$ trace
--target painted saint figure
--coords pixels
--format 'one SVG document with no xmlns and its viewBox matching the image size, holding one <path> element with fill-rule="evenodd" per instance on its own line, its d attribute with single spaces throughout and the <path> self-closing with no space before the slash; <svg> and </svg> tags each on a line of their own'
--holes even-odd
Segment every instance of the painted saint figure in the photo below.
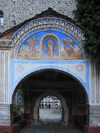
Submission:
<svg viewBox="0 0 100 133">
<path fill-rule="evenodd" d="M 31 57 L 36 55 L 35 52 L 36 52 L 35 45 L 37 41 L 39 44 L 39 39 L 38 41 L 37 37 L 38 36 L 34 37 L 33 38 L 28 40 L 30 48 L 29 47 L 30 53 L 30 55 Z"/>
<path fill-rule="evenodd" d="M 69 57 L 73 55 L 74 51 L 74 43 L 72 41 L 71 42 L 69 38 L 64 39 L 66 38 L 62 39 L 64 47 L 64 51 L 67 53 L 67 57 Z"/>
<path fill-rule="evenodd" d="M 49 39 L 48 44 L 47 46 L 44 45 L 47 52 L 47 56 L 49 57 L 53 57 L 54 55 L 54 51 L 56 48 L 57 47 L 53 45 L 53 41 L 51 39 L 50 41 Z"/>
</svg>

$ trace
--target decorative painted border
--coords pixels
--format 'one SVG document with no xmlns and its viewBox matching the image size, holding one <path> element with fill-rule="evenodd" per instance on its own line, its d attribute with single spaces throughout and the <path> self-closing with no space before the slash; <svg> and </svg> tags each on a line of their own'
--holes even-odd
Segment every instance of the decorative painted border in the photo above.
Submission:
<svg viewBox="0 0 100 133">
<path fill-rule="evenodd" d="M 25 77 L 31 73 L 32 73 L 39 70 L 48 69 L 55 69 L 60 70 L 64 72 L 68 73 L 77 79 L 84 87 L 87 93 L 88 97 L 90 97 L 89 82 L 89 61 L 34 61 L 22 60 L 24 61 L 20 60 L 13 60 L 11 63 L 11 96 L 12 96 L 15 89 L 19 82 Z M 14 65 L 18 63 L 19 63 L 23 64 L 21 63 L 25 64 L 23 63 L 31 64 L 47 64 L 49 65 L 40 66 L 35 68 L 28 71 L 22 75 L 21 76 L 15 83 L 14 80 Z M 56 66 L 56 64 L 67 64 L 65 65 L 70 64 L 85 64 L 86 66 L 86 83 L 75 73 L 70 70 L 67 69 L 62 67 Z"/>
</svg>

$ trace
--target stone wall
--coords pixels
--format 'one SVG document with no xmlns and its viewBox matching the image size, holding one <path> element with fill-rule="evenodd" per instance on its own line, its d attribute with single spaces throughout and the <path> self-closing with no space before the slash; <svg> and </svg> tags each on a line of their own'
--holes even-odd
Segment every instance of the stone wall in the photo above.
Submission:
<svg viewBox="0 0 100 133">
<path fill-rule="evenodd" d="M 18 24 L 28 19 L 33 17 L 37 14 L 39 14 L 44 11 L 48 9 L 50 7 L 54 10 L 73 19 L 73 15 L 72 11 L 76 8 L 76 4 L 75 0 L 1 0 L 0 3 L 0 10 L 2 10 L 4 14 L 4 22 L 3 26 L 0 26 L 0 32 L 3 32 L 7 30 L 8 29 L 12 28 L 13 26 Z"/>
</svg>

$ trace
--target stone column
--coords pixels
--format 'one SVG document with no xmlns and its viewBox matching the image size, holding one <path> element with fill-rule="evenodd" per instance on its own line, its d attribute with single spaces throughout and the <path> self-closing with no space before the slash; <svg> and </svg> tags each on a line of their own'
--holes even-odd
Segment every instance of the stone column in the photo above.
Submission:
<svg viewBox="0 0 100 133">
<path fill-rule="evenodd" d="M 10 84 L 10 50 L 7 50 L 3 49 L 5 50 L 0 50 L 0 126 L 10 126 L 11 124 L 11 118 L 10 109 L 11 97 L 10 93 L 11 95 Z"/>
<path fill-rule="evenodd" d="M 10 50 L 0 50 L 0 103 L 5 104 L 7 104 L 11 102 L 10 99 Z"/>
<path fill-rule="evenodd" d="M 90 64 L 91 68 L 90 71 L 91 69 L 90 74 L 90 105 L 99 105 L 100 107 L 100 68 L 99 70 L 96 66 L 96 63 L 94 59 L 91 57 L 90 60 Z"/>
<path fill-rule="evenodd" d="M 91 65 L 90 74 L 90 79 L 91 77 L 90 82 L 90 101 L 89 116 L 89 126 L 88 133 L 94 132 L 98 132 L 99 133 L 100 131 L 100 69 L 97 68 L 96 65 L 95 59 L 92 57 L 90 59 L 90 67 Z"/>
</svg>

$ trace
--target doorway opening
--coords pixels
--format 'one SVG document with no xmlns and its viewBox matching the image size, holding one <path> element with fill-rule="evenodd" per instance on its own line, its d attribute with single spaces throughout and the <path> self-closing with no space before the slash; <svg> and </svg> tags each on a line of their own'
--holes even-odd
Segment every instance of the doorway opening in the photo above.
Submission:
<svg viewBox="0 0 100 133">
<path fill-rule="evenodd" d="M 19 123 L 20 123 L 20 119 L 23 123 L 22 119 L 26 120 L 27 124 L 32 125 L 36 125 L 41 124 L 50 125 L 68 125 L 74 127 L 79 127 L 80 129 L 80 125 L 81 125 L 83 129 L 85 125 L 88 125 L 88 116 L 89 116 L 88 112 L 89 108 L 88 103 L 88 98 L 84 87 L 78 82 L 79 81 L 64 71 L 53 69 L 47 69 L 43 70 L 37 71 L 28 75 L 18 84 L 14 92 L 12 99 L 13 111 L 12 115 L 13 113 L 12 119 L 13 117 L 14 124 Z M 54 117 L 50 120 L 48 122 L 47 119 L 50 119 L 49 114 L 46 118 L 40 111 L 44 109 L 46 111 L 51 109 L 52 115 L 54 112 L 54 116 L 56 116 L 56 112 L 57 113 L 59 113 L 59 117 L 60 118 L 56 117 L 54 122 L 54 120 L 52 120 Z M 57 105 L 56 103 L 54 107 L 53 104 L 46 102 L 49 101 L 54 101 L 59 100 L 60 106 Z M 57 120 L 56 122 L 56 118 L 59 119 L 59 123 Z M 45 104 L 42 103 L 46 100 Z M 58 108 L 62 110 L 58 111 Z M 43 121 L 44 117 L 46 121 Z"/>
<path fill-rule="evenodd" d="M 60 124 L 62 120 L 62 105 L 60 99 L 55 96 L 47 96 L 43 98 L 40 103 L 39 108 L 39 121 L 40 121 L 42 125 L 48 125 L 46 124 L 50 125 L 52 124 L 53 125 L 60 125 Z"/>
</svg>

